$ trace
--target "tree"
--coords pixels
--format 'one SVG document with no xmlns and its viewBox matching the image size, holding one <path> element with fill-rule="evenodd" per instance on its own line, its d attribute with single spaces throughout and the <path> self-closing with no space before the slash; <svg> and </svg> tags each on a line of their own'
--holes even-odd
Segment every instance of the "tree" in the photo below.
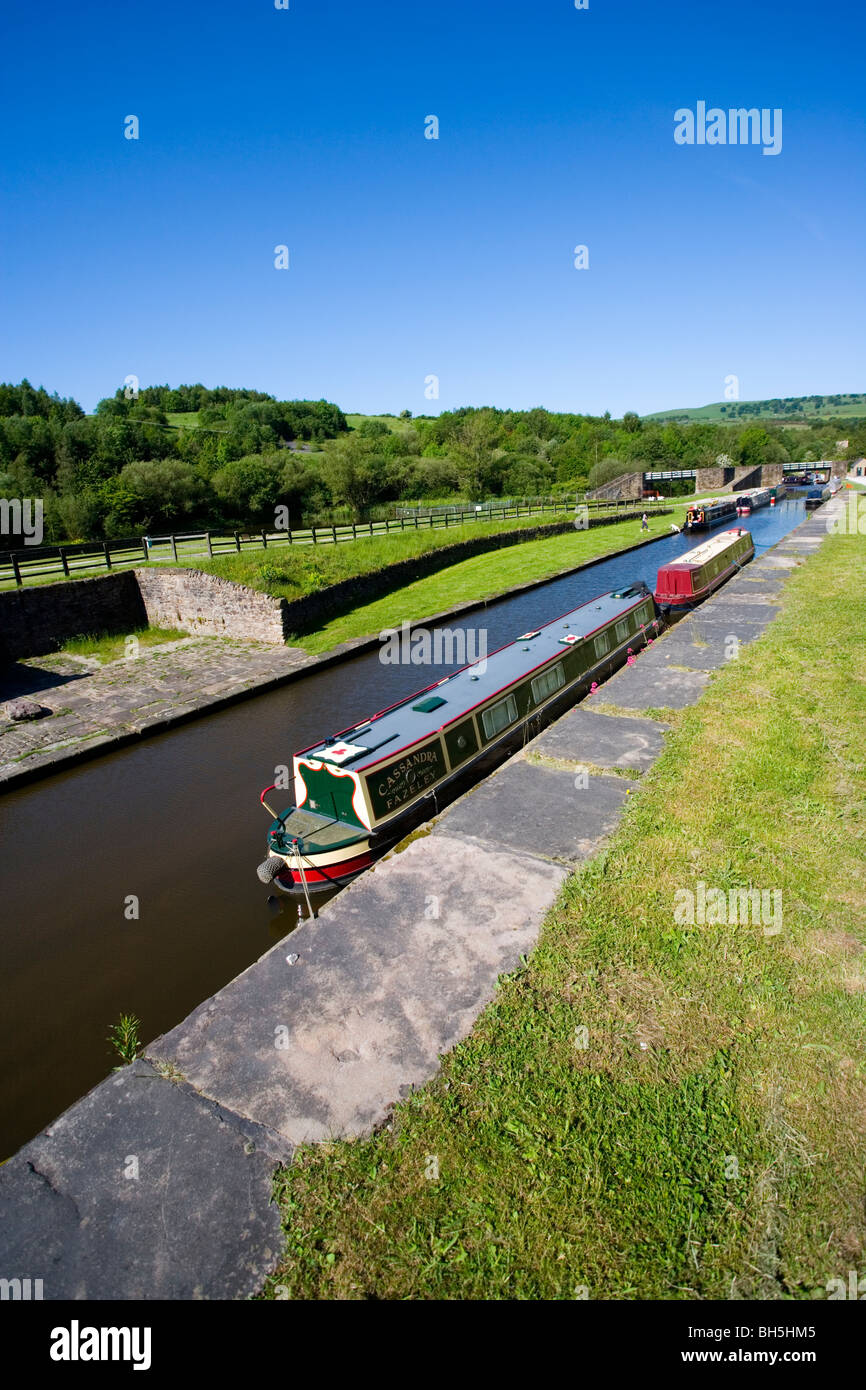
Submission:
<svg viewBox="0 0 866 1390">
<path fill-rule="evenodd" d="M 214 492 L 224 505 L 231 519 L 244 523 L 265 521 L 272 518 L 275 507 L 284 489 L 284 465 L 280 455 L 273 453 L 266 455 L 253 455 L 230 461 L 214 474 L 211 481 Z"/>
<path fill-rule="evenodd" d="M 607 483 L 636 470 L 630 468 L 619 459 L 613 456 L 609 456 L 602 459 L 590 469 L 588 480 L 588 488 L 592 490 L 602 486 Z"/>
<path fill-rule="evenodd" d="M 769 436 L 764 428 L 758 425 L 750 425 L 742 431 L 738 441 L 738 460 L 741 466 L 755 467 L 767 461 L 767 448 L 770 442 Z"/>
<path fill-rule="evenodd" d="M 375 503 L 397 497 L 408 475 L 408 460 L 391 458 L 379 445 L 377 438 L 363 438 L 356 432 L 329 442 L 321 466 L 322 474 L 336 502 L 348 504 L 359 518 Z"/>
<path fill-rule="evenodd" d="M 121 470 L 120 481 L 137 502 L 140 524 L 150 527 L 156 524 L 172 525 L 195 510 L 202 499 L 202 484 L 191 464 L 175 457 L 153 460 L 141 460 L 129 463 Z"/>
</svg>

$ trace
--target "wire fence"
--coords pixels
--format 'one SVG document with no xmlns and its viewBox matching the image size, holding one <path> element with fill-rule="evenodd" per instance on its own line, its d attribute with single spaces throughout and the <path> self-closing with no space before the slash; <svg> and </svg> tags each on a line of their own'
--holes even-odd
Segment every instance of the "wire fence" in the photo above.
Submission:
<svg viewBox="0 0 866 1390">
<path fill-rule="evenodd" d="M 627 516 L 663 508 L 663 502 L 646 499 L 618 500 L 592 500 L 585 503 L 559 498 L 537 503 L 533 501 L 468 507 L 462 510 L 432 510 L 375 521 L 336 523 L 328 526 L 272 531 L 252 529 L 221 533 L 203 531 L 18 549 L 0 552 L 0 588 L 20 587 L 30 584 L 107 572 L 153 562 L 175 564 L 253 550 L 299 545 L 337 544 L 401 531 L 427 529 L 446 529 L 472 522 L 517 519 L 523 516 L 572 513 L 584 505 L 590 515 Z"/>
</svg>

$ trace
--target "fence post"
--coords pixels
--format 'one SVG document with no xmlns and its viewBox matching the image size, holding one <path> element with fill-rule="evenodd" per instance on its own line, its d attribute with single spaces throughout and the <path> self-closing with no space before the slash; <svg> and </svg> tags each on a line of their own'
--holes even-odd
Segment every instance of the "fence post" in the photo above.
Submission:
<svg viewBox="0 0 866 1390">
<path fill-rule="evenodd" d="M 336 545 L 337 542 L 336 529 L 335 523 L 332 528 L 332 535 L 333 543 Z"/>
<path fill-rule="evenodd" d="M 352 526 L 353 536 L 353 540 L 357 540 L 357 526 L 355 521 L 353 520 Z"/>
<path fill-rule="evenodd" d="M 237 552 L 240 552 L 241 548 L 241 544 L 239 534 L 237 531 L 233 532 Z M 172 539 L 174 540 L 174 536 Z"/>
<path fill-rule="evenodd" d="M 405 516 L 401 516 L 400 521 L 401 519 L 401 530 L 405 532 Z"/>
<path fill-rule="evenodd" d="M 373 526 L 372 518 L 369 523 L 369 533 L 371 537 L 374 535 Z"/>
<path fill-rule="evenodd" d="M 103 547 L 105 558 L 106 566 L 108 570 L 112 570 L 109 544 L 106 540 Z"/>
<path fill-rule="evenodd" d="M 213 558 L 213 550 L 211 534 L 208 530 L 206 533 L 206 538 L 209 558 Z"/>
<path fill-rule="evenodd" d="M 414 518 L 415 526 L 415 530 L 419 529 L 419 517 L 417 511 Z"/>
<path fill-rule="evenodd" d="M 143 558 L 146 563 L 149 558 L 147 543 L 146 538 L 142 538 L 142 543 Z"/>
<path fill-rule="evenodd" d="M 66 553 L 64 548 L 60 546 L 59 551 L 60 557 L 63 567 L 64 575 L 68 577 L 70 572 Z"/>
<path fill-rule="evenodd" d="M 10 556 L 16 584 L 19 588 L 22 584 L 22 579 L 18 559 L 14 552 L 10 552 Z"/>
<path fill-rule="evenodd" d="M 311 529 L 312 536 L 312 540 L 314 545 L 318 543 L 316 536 L 316 529 L 314 525 Z"/>
<path fill-rule="evenodd" d="M 176 563 L 178 558 L 177 553 L 177 549 L 176 536 L 172 534 L 171 539 L 173 558 Z"/>
<path fill-rule="evenodd" d="M 267 537 L 266 532 L 262 529 L 262 538 L 263 548 L 267 549 Z"/>
</svg>

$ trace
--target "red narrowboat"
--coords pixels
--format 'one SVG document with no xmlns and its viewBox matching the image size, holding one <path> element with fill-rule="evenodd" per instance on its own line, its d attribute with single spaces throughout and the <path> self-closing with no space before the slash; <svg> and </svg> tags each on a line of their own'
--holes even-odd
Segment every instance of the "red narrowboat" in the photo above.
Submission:
<svg viewBox="0 0 866 1390">
<path fill-rule="evenodd" d="M 664 613 L 684 612 L 697 605 L 753 558 L 754 546 L 751 533 L 747 530 L 739 528 L 724 532 L 704 542 L 678 559 L 664 565 L 658 570 L 655 602 Z"/>
</svg>

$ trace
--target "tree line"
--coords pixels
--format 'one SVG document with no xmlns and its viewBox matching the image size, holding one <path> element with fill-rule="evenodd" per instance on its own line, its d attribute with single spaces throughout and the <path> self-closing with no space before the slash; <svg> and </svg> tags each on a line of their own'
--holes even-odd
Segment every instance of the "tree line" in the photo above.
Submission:
<svg viewBox="0 0 866 1390">
<path fill-rule="evenodd" d="M 328 401 L 283 400 L 252 390 L 194 385 L 148 387 L 104 398 L 90 416 L 75 402 L 24 382 L 0 385 L 0 497 L 42 497 L 47 541 L 112 538 L 165 531 L 272 526 L 276 506 L 287 506 L 293 527 L 324 519 L 336 509 L 362 520 L 373 507 L 400 500 L 467 500 L 581 491 L 626 472 L 677 470 L 714 465 L 721 454 L 738 465 L 832 458 L 840 434 L 850 440 L 849 458 L 866 452 L 866 420 L 816 420 L 794 427 L 765 422 L 655 422 L 628 411 L 621 419 L 535 409 L 519 411 L 469 406 L 434 416 L 367 417 L 351 430 L 342 409 Z"/>
</svg>

